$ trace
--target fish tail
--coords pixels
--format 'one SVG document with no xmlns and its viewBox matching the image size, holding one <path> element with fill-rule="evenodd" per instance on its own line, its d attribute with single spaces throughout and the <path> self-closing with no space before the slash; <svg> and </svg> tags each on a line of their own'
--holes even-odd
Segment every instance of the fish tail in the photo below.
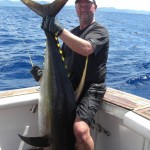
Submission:
<svg viewBox="0 0 150 150">
<path fill-rule="evenodd" d="M 42 17 L 44 17 L 48 15 L 55 16 L 56 16 L 61 9 L 62 9 L 65 4 L 66 4 L 67 0 L 56 0 L 49 4 L 43 4 L 43 5 L 31 0 L 21 0 L 24 4 L 36 13 Z"/>
</svg>

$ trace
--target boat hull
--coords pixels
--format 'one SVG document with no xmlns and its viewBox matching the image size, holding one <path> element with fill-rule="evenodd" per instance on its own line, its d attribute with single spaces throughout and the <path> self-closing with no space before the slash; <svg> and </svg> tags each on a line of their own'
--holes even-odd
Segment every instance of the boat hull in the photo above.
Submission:
<svg viewBox="0 0 150 150">
<path fill-rule="evenodd" d="M 141 98 L 128 93 L 109 88 L 108 87 L 100 108 L 96 115 L 95 119 L 97 126 L 91 129 L 91 133 L 95 143 L 95 150 L 150 150 L 150 101 L 146 99 Z M 14 150 L 31 149 L 32 147 L 26 144 L 18 138 L 18 133 L 28 136 L 39 136 L 37 105 L 39 97 L 39 91 L 38 87 L 32 87 L 34 88 L 29 88 L 7 91 L 0 92 L 0 150 Z"/>
</svg>

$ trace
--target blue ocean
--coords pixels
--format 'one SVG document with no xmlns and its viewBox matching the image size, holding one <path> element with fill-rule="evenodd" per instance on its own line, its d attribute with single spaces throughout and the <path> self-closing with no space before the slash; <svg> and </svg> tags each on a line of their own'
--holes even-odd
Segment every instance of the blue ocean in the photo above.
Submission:
<svg viewBox="0 0 150 150">
<path fill-rule="evenodd" d="M 106 27 L 109 33 L 110 37 L 110 42 L 109 55 L 107 67 L 107 78 L 106 80 L 107 86 L 134 94 L 145 98 L 150 99 L 150 24 L 150 15 L 120 12 L 109 12 L 101 11 L 101 9 L 98 9 L 95 17 L 97 21 Z M 40 28 L 42 19 L 26 7 L 0 7 L 0 75 L 0 91 L 29 87 L 36 86 L 39 84 L 33 80 L 30 71 L 32 66 L 31 65 L 30 56 L 33 63 L 43 68 L 45 43 L 46 39 L 43 30 Z M 75 11 L 73 7 L 65 7 L 57 16 L 62 25 L 69 30 L 78 25 L 78 19 L 76 15 Z"/>
</svg>

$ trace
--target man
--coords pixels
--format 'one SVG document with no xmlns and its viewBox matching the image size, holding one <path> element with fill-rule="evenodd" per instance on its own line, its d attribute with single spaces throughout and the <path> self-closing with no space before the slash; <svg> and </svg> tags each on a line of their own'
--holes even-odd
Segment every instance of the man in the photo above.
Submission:
<svg viewBox="0 0 150 150">
<path fill-rule="evenodd" d="M 76 140 L 77 150 L 94 150 L 94 143 L 92 138 L 90 134 L 90 126 L 94 123 L 94 119 L 96 112 L 99 108 L 100 102 L 104 95 L 105 91 L 106 62 L 107 62 L 109 43 L 109 39 L 108 34 L 106 29 L 95 21 L 94 15 L 97 7 L 95 0 L 76 0 L 75 5 L 76 11 L 79 18 L 80 25 L 72 30 L 71 32 L 61 26 L 57 20 L 53 17 L 48 16 L 43 19 L 42 25 L 42 29 L 53 34 L 57 35 L 64 43 L 62 48 L 64 52 L 67 66 L 70 73 L 70 77 L 74 90 L 78 88 L 83 72 L 85 64 L 86 59 L 88 56 L 88 64 L 87 68 L 85 81 L 84 85 L 83 90 L 77 102 L 78 106 L 76 112 L 76 116 L 73 127 Z"/>
</svg>

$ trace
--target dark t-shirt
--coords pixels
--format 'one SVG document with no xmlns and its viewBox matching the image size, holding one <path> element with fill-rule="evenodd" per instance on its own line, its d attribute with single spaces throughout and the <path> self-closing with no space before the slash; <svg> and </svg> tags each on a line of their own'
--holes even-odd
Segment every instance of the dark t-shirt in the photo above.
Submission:
<svg viewBox="0 0 150 150">
<path fill-rule="evenodd" d="M 88 27 L 86 29 L 82 30 L 79 29 L 79 26 L 73 29 L 71 32 L 79 37 L 80 37 L 90 42 L 93 47 L 94 51 L 94 53 L 90 54 L 88 60 L 88 64 L 85 82 L 83 91 L 89 90 L 88 89 L 92 83 L 97 83 L 97 84 L 106 82 L 105 81 L 106 71 L 106 65 L 108 54 L 109 42 L 109 38 L 107 30 L 102 26 L 96 22 L 95 22 Z M 84 70 L 86 57 L 79 54 L 71 50 L 67 45 L 63 44 L 63 46 L 62 48 L 64 52 L 65 58 L 65 62 L 67 66 L 70 76 L 70 78 L 74 89 L 75 91 L 79 84 Z"/>
</svg>

